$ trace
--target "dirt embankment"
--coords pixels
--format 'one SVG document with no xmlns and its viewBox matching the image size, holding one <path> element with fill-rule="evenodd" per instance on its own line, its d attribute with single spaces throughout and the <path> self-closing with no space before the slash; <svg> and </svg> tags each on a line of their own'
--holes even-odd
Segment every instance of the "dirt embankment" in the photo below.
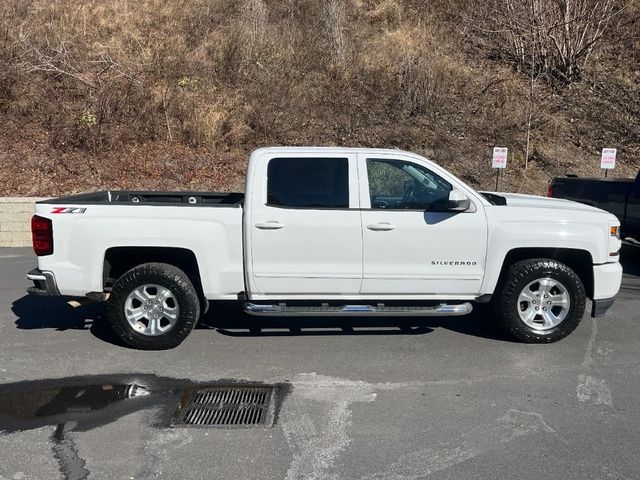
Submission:
<svg viewBox="0 0 640 480">
<path fill-rule="evenodd" d="M 201 0 L 164 1 L 6 0 L 0 7 L 0 195 L 57 195 L 104 188 L 241 190 L 248 154 L 256 147 L 272 145 L 331 145 L 400 148 L 424 154 L 448 168 L 475 187 L 493 190 L 495 183 L 490 161 L 492 146 L 510 147 L 509 165 L 501 182 L 504 190 L 543 193 L 551 177 L 568 173 L 599 175 L 599 153 L 603 147 L 618 147 L 617 176 L 634 176 L 640 164 L 640 7 L 637 1 L 623 4 L 624 12 L 612 15 L 602 36 L 585 57 L 565 68 L 557 56 L 541 57 L 546 38 L 539 38 L 538 32 L 490 28 L 492 2 L 434 1 L 427 6 L 412 0 L 330 0 L 326 2 Z M 519 38 L 526 55 L 518 58 L 507 39 Z M 527 11 L 513 13 L 515 20 L 526 19 Z"/>
</svg>

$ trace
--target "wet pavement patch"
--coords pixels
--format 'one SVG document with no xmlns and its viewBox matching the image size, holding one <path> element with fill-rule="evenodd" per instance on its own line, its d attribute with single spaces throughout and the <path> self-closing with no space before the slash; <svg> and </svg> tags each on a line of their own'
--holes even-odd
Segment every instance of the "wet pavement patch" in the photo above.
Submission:
<svg viewBox="0 0 640 480">
<path fill-rule="evenodd" d="M 85 431 L 111 422 L 123 416 L 139 410 L 154 408 L 160 409 L 154 423 L 170 425 L 171 411 L 178 402 L 183 388 L 193 387 L 195 383 L 191 381 L 146 375 L 128 375 L 106 375 L 39 380 L 0 385 L 0 431 L 7 432 L 33 429 L 48 425 L 73 424 L 73 431 Z"/>
<path fill-rule="evenodd" d="M 289 390 L 289 384 L 270 385 L 227 379 L 204 383 L 147 374 L 120 374 L 62 378 L 20 382 L 0 385 L 0 434 L 4 434 L 50 426 L 56 427 L 51 437 L 53 452 L 66 479 L 83 479 L 89 475 L 68 432 L 86 431 L 112 422 L 126 415 L 143 410 L 154 410 L 150 425 L 157 427 L 184 426 L 191 424 L 204 425 L 216 416 L 215 424 L 218 428 L 228 426 L 272 426 L 275 421 L 281 402 Z M 198 418 L 200 423 L 186 420 L 188 413 L 192 419 Z"/>
<path fill-rule="evenodd" d="M 261 383 L 227 379 L 209 382 L 197 382 L 187 379 L 178 379 L 147 374 L 124 374 L 120 375 L 103 375 L 29 381 L 0 385 L 0 432 L 7 433 L 38 428 L 49 425 L 70 424 L 73 431 L 85 431 L 114 421 L 121 417 L 140 410 L 155 409 L 157 413 L 152 420 L 152 426 L 167 427 L 173 425 L 177 413 L 184 409 L 194 393 L 205 390 L 226 389 L 238 389 L 247 392 L 252 388 L 261 391 L 273 390 L 270 400 L 274 410 L 274 418 L 282 398 L 288 390 L 287 384 L 267 385 Z M 253 400 L 243 397 L 238 405 L 248 405 Z M 232 401 L 226 407 L 234 406 Z"/>
<path fill-rule="evenodd" d="M 76 445 L 71 437 L 65 434 L 67 428 L 67 424 L 59 424 L 56 428 L 51 437 L 53 443 L 52 448 L 54 456 L 58 463 L 61 472 L 66 480 L 82 480 L 87 478 L 90 473 L 85 467 L 85 461 L 79 456 Z"/>
</svg>

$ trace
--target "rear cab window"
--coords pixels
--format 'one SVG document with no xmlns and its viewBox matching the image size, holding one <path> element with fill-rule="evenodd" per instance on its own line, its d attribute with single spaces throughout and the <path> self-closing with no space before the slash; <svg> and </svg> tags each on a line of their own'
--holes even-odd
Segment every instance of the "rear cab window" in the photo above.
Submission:
<svg viewBox="0 0 640 480">
<path fill-rule="evenodd" d="M 270 160 L 267 169 L 267 205 L 272 207 L 289 208 L 303 208 L 344 209 L 349 208 L 349 162 L 347 158 L 288 158 L 274 158 Z"/>
</svg>

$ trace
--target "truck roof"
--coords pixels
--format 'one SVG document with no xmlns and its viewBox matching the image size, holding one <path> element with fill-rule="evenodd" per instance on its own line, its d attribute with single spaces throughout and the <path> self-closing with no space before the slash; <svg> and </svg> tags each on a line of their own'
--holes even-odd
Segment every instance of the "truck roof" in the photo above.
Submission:
<svg viewBox="0 0 640 480">
<path fill-rule="evenodd" d="M 297 146 L 293 147 L 287 146 L 273 146 L 260 148 L 252 152 L 252 157 L 268 152 L 271 153 L 277 152 L 278 153 L 311 153 L 315 154 L 366 153 L 391 154 L 404 154 L 412 156 L 416 156 L 415 153 L 398 149 L 369 148 L 361 147 L 339 147 Z"/>
</svg>

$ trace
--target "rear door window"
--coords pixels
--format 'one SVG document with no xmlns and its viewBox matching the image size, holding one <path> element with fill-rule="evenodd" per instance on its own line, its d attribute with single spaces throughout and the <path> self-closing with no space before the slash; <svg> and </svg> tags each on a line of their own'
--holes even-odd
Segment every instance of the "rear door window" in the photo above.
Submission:
<svg viewBox="0 0 640 480">
<path fill-rule="evenodd" d="M 271 206 L 289 208 L 319 208 L 340 209 L 349 208 L 348 158 L 275 158 L 269 161 L 267 172 L 267 205 Z"/>
</svg>

